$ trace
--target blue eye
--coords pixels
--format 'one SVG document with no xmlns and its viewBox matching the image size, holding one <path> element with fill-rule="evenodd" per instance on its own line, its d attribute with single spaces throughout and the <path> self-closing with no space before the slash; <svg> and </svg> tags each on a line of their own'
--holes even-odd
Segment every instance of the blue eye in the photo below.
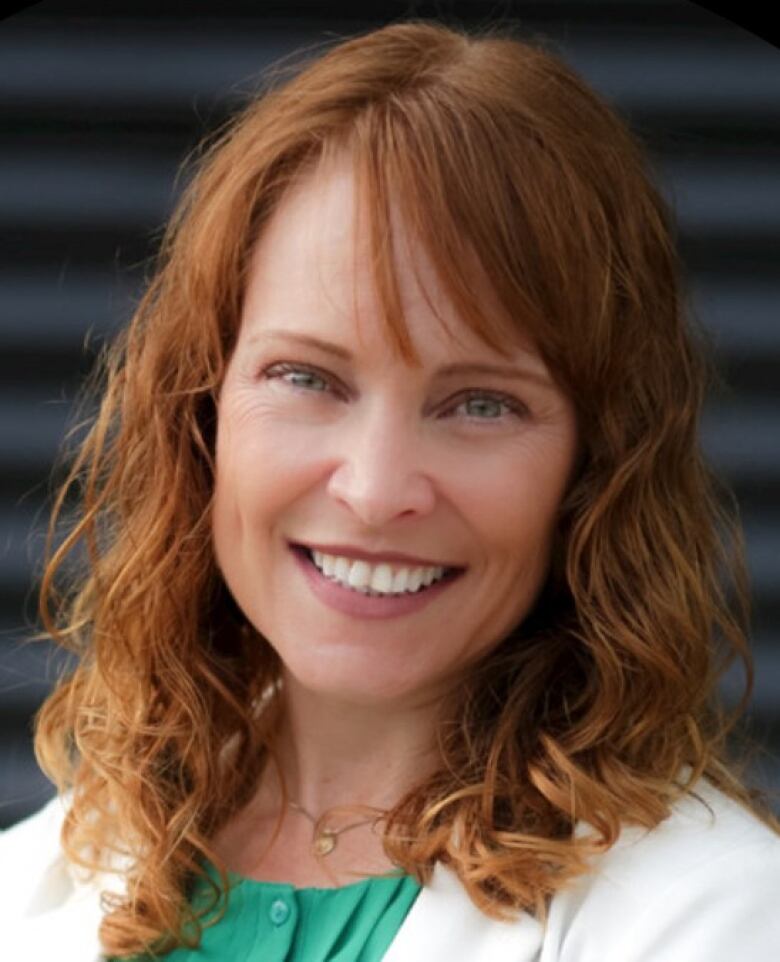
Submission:
<svg viewBox="0 0 780 962">
<path fill-rule="evenodd" d="M 484 421 L 501 421 L 501 407 L 513 414 L 520 415 L 528 412 L 525 406 L 516 399 L 510 396 L 497 393 L 480 391 L 470 391 L 461 400 L 457 407 L 464 405 L 469 406 L 476 403 L 481 406 L 482 411 L 498 411 L 497 416 L 482 417 L 479 413 L 474 419 Z M 480 409 L 478 405 L 477 412 Z"/>
<path fill-rule="evenodd" d="M 287 379 L 284 381 L 296 390 L 308 391 L 312 389 L 307 387 L 305 383 L 300 384 L 300 378 L 318 381 L 322 384 L 327 384 L 326 379 L 319 373 L 311 369 L 297 365 L 286 363 L 281 363 L 269 368 L 265 373 L 266 379 L 279 379 L 289 374 L 299 376 L 294 380 Z M 314 388 L 315 393 L 322 393 L 322 389 Z"/>
</svg>

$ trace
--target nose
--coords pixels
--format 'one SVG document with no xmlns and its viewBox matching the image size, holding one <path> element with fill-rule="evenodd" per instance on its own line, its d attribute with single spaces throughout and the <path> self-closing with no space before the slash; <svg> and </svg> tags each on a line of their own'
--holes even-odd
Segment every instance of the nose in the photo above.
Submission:
<svg viewBox="0 0 780 962">
<path fill-rule="evenodd" d="M 372 411 L 363 411 L 364 416 L 357 419 L 345 437 L 337 466 L 330 476 L 327 489 L 330 496 L 345 505 L 368 527 L 381 528 L 398 518 L 406 516 L 424 515 L 432 511 L 435 503 L 435 490 L 423 449 L 423 440 L 407 416 L 389 404 L 382 408 L 380 404 Z"/>
</svg>

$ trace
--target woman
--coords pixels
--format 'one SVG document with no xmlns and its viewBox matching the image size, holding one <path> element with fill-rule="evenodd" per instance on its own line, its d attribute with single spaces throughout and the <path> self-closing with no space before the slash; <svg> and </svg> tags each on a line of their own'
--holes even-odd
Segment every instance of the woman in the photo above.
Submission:
<svg viewBox="0 0 780 962">
<path fill-rule="evenodd" d="M 641 152 L 616 115 L 563 64 L 540 47 L 497 36 L 471 37 L 431 24 L 405 23 L 345 42 L 248 108 L 210 148 L 171 225 L 157 272 L 127 333 L 108 354 L 101 407 L 54 511 L 75 483 L 81 492 L 81 519 L 50 560 L 42 586 L 42 613 L 51 636 L 80 655 L 79 668 L 48 698 L 37 719 L 36 750 L 61 795 L 2 839 L 8 873 L 2 902 L 15 958 L 204 959 L 574 962 L 719 962 L 775 958 L 780 944 L 774 893 L 780 881 L 778 825 L 742 785 L 723 748 L 731 724 L 715 700 L 717 678 L 735 655 L 751 666 L 740 619 L 726 604 L 742 570 L 717 535 L 731 530 L 699 452 L 696 429 L 706 371 L 683 316 L 678 264 L 664 207 L 648 178 Z M 84 576 L 56 588 L 63 563 L 80 544 L 87 550 Z"/>
</svg>

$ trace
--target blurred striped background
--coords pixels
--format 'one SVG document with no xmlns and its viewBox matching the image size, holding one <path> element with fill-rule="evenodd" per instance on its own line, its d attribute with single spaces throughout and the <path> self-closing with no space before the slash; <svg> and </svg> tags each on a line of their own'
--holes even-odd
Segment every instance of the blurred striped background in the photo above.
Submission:
<svg viewBox="0 0 780 962">
<path fill-rule="evenodd" d="M 706 450 L 737 494 L 745 525 L 754 593 L 754 642 L 757 676 L 750 716 L 751 732 L 767 749 L 752 769 L 759 784 L 780 792 L 780 322 L 780 164 L 780 51 L 687 0 L 408 3 L 190 2 L 136 0 L 132 3 L 42 2 L 0 23 L 0 660 L 0 828 L 42 805 L 54 790 L 38 770 L 31 749 L 31 720 L 63 661 L 45 643 L 22 644 L 35 620 L 35 583 L 45 521 L 49 478 L 75 391 L 103 338 L 129 319 L 142 279 L 144 261 L 152 255 L 178 192 L 176 171 L 190 149 L 255 90 L 263 67 L 302 46 L 352 34 L 402 17 L 423 16 L 469 27 L 513 17 L 527 33 L 551 38 L 564 58 L 622 111 L 653 157 L 663 189 L 678 211 L 681 250 L 688 270 L 694 312 L 712 333 L 726 386 L 710 396 L 704 428 Z M 740 679 L 725 680 L 731 698 Z"/>
</svg>

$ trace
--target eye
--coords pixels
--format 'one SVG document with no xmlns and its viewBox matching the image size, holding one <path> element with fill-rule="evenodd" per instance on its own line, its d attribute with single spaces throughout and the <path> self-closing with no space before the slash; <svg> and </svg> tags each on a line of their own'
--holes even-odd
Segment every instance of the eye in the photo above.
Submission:
<svg viewBox="0 0 780 962">
<path fill-rule="evenodd" d="M 312 380 L 323 385 L 328 385 L 329 379 L 323 374 L 313 368 L 287 362 L 282 362 L 270 366 L 263 371 L 263 375 L 267 380 L 280 379 L 297 391 L 312 393 L 323 393 L 323 388 L 311 388 L 306 382 L 310 385 Z M 288 374 L 295 377 L 287 377 Z"/>
<path fill-rule="evenodd" d="M 498 412 L 495 416 L 484 417 L 478 414 L 471 420 L 494 422 L 502 421 L 501 411 L 502 407 L 513 415 L 519 417 L 526 417 L 529 413 L 527 406 L 513 396 L 497 392 L 492 392 L 477 390 L 470 390 L 461 395 L 459 402 L 455 407 L 469 406 L 473 410 L 479 411 Z M 478 402 L 476 409 L 472 402 Z"/>
</svg>

